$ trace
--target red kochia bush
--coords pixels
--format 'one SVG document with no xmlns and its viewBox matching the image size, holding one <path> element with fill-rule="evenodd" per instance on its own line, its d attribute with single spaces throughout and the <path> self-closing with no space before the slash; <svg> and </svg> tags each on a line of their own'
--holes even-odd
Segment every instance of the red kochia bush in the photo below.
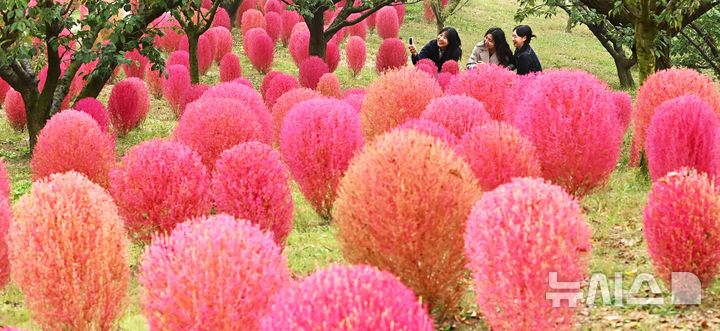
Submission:
<svg viewBox="0 0 720 331">
<path fill-rule="evenodd" d="M 661 279 L 670 284 L 672 272 L 688 272 L 697 276 L 704 288 L 708 287 L 720 270 L 720 222 L 720 198 L 717 194 L 717 188 L 707 176 L 690 169 L 685 168 L 669 173 L 660 180 L 654 182 L 648 197 L 648 201 L 643 213 L 643 229 L 649 254 L 656 273 Z"/>
<path fill-rule="evenodd" d="M 459 282 L 464 277 L 465 259 L 463 252 L 463 239 L 464 225 L 474 203 L 479 196 L 480 189 L 469 167 L 446 144 L 431 136 L 411 130 L 397 130 L 379 137 L 354 158 L 341 181 L 332 217 L 338 229 L 337 237 L 344 256 L 349 263 L 370 264 L 393 273 L 427 303 L 431 311 L 436 308 L 442 313 L 454 307 L 465 289 Z"/>
<path fill-rule="evenodd" d="M 677 170 L 683 167 L 689 167 L 705 173 L 712 177 L 718 173 L 718 165 L 716 159 L 718 138 L 720 140 L 720 122 L 708 104 L 695 95 L 687 95 L 667 101 L 659 106 L 655 111 L 647 131 L 647 138 L 645 142 L 645 148 L 647 155 L 649 172 L 652 180 L 656 181 L 671 171 Z"/>
<path fill-rule="evenodd" d="M 146 57 L 142 56 L 137 49 L 133 49 L 133 51 L 127 52 L 125 58 L 133 61 L 132 63 L 123 65 L 123 69 L 125 73 L 126 77 L 135 77 L 140 79 L 144 79 L 145 74 L 149 61 Z"/>
<path fill-rule="evenodd" d="M 389 272 L 379 270 L 370 266 L 347 266 L 337 265 L 320 270 L 279 292 L 273 297 L 267 313 L 260 323 L 260 330 L 297 330 L 301 329 L 314 330 L 408 330 L 429 331 L 434 330 L 434 326 L 424 307 L 416 298 L 414 293 Z"/>
<path fill-rule="evenodd" d="M 31 192 L 23 196 L 16 204 L 15 217 L 10 227 L 9 242 L 11 267 L 13 280 L 25 294 L 25 303 L 33 319 L 43 330 L 85 330 L 100 329 L 107 330 L 116 328 L 115 319 L 123 312 L 126 300 L 129 275 L 126 234 L 114 202 L 104 189 L 74 171 L 62 174 L 56 174 L 34 183 Z"/>
<path fill-rule="evenodd" d="M 253 28 L 261 28 L 264 30 L 266 27 L 266 23 L 263 14 L 259 10 L 253 9 L 249 9 L 243 13 L 241 17 L 241 29 L 243 36 L 249 30 Z"/>
<path fill-rule="evenodd" d="M 198 68 L 199 74 L 204 75 L 208 71 L 212 64 L 213 60 L 213 52 L 212 45 L 207 37 L 203 35 L 201 35 L 198 40 L 197 50 Z"/>
<path fill-rule="evenodd" d="M 146 82 L 150 93 L 157 99 L 161 98 L 163 94 L 163 90 L 162 83 L 163 85 L 164 74 L 159 71 L 153 71 L 150 66 L 148 66 L 146 76 Z"/>
<path fill-rule="evenodd" d="M 221 27 L 216 27 L 209 29 L 214 31 L 215 36 L 214 59 L 216 62 L 220 62 L 225 55 L 231 53 L 233 45 L 233 39 L 232 35 L 229 30 Z"/>
<path fill-rule="evenodd" d="M 210 178 L 198 154 L 192 151 L 189 147 L 177 142 L 154 139 L 143 142 L 127 151 L 119 165 L 110 172 L 110 192 L 117 204 L 121 215 L 127 227 L 137 239 L 148 242 L 154 233 L 169 233 L 175 226 L 189 218 L 209 214 L 211 209 Z"/>
<path fill-rule="evenodd" d="M 265 14 L 266 19 L 268 15 L 273 12 L 279 15 L 281 13 L 285 10 L 285 6 L 281 1 L 277 0 L 268 0 L 262 8 L 262 9 Z"/>
<path fill-rule="evenodd" d="M 392 69 L 397 69 L 403 67 L 407 64 L 407 59 L 408 57 L 405 45 L 402 41 L 396 38 L 388 38 L 383 41 L 378 51 L 376 58 L 376 72 L 379 74 Z"/>
<path fill-rule="evenodd" d="M 239 144 L 223 152 L 216 163 L 212 178 L 212 193 L 216 211 L 229 214 L 239 219 L 246 219 L 255 224 L 262 230 L 269 232 L 277 245 L 283 247 L 286 239 L 292 229 L 293 209 L 293 203 L 288 170 L 281 160 L 280 153 L 269 146 L 258 142 L 248 142 Z"/>
<path fill-rule="evenodd" d="M 39 133 L 30 163 L 34 181 L 48 176 L 54 173 L 60 173 L 73 170 L 83 174 L 92 181 L 107 188 L 109 170 L 114 166 L 115 158 L 115 142 L 112 136 L 102 132 L 96 121 L 88 114 L 73 110 L 66 110 L 53 116 Z"/>
<path fill-rule="evenodd" d="M 16 91 L 12 88 L 6 93 L 4 107 L 6 115 L 8 122 L 12 128 L 18 131 L 23 131 L 27 123 L 25 107 L 24 101 L 20 92 Z"/>
<path fill-rule="evenodd" d="M 168 237 L 156 237 L 152 244 L 143 253 L 138 280 L 144 289 L 140 300 L 140 304 L 151 330 L 185 330 L 201 327 L 210 330 L 230 330 L 239 328 L 256 329 L 258 321 L 265 313 L 272 295 L 291 283 L 285 257 L 269 236 L 264 234 L 255 226 L 244 220 L 237 220 L 225 214 L 182 222 Z"/>
<path fill-rule="evenodd" d="M 228 98 L 233 99 L 237 102 L 241 103 L 248 107 L 250 111 L 254 114 L 261 129 L 262 134 L 259 138 L 261 142 L 269 143 L 272 138 L 272 117 L 260 96 L 249 81 L 245 77 L 231 82 L 222 83 L 212 87 L 203 94 L 202 98 Z M 245 80 L 245 83 L 238 80 Z"/>
<path fill-rule="evenodd" d="M 628 128 L 631 120 L 632 110 L 633 108 L 631 96 L 625 92 L 618 91 L 612 93 L 612 99 L 617 108 L 617 116 L 621 124 L 621 134 L 623 135 Z"/>
<path fill-rule="evenodd" d="M 283 73 L 279 73 L 273 77 L 268 82 L 268 86 L 266 87 L 266 91 L 263 95 L 266 104 L 270 109 L 275 104 L 278 98 L 282 96 L 286 92 L 299 87 L 297 79 L 292 75 Z"/>
<path fill-rule="evenodd" d="M 302 32 L 293 33 L 289 40 L 288 48 L 292 58 L 295 64 L 299 67 L 302 62 L 309 57 L 308 49 L 309 45 L 310 33 L 307 31 L 300 31 Z"/>
<path fill-rule="evenodd" d="M 220 82 L 226 82 L 231 81 L 242 76 L 242 70 L 240 62 L 238 56 L 232 53 L 227 53 L 220 62 L 219 70 L 220 74 Z"/>
<path fill-rule="evenodd" d="M 12 212 L 10 198 L 11 189 L 10 182 L 3 160 L 0 160 L 0 290 L 8 283 L 10 276 L 10 264 L 8 254 L 7 235 L 12 218 Z"/>
<path fill-rule="evenodd" d="M 189 69 L 189 54 L 187 51 L 183 50 L 179 50 L 172 53 L 171 53 L 166 61 L 166 67 L 168 68 L 173 65 L 182 65 Z"/>
<path fill-rule="evenodd" d="M 254 39 L 256 35 L 267 34 L 264 29 L 260 28 L 252 28 L 243 35 L 243 53 L 248 54 L 252 45 L 251 40 L 253 40 Z"/>
<path fill-rule="evenodd" d="M 438 74 L 437 80 L 443 91 L 443 92 L 447 92 L 447 89 L 451 83 L 457 75 L 454 75 L 447 72 L 442 72 Z"/>
<path fill-rule="evenodd" d="M 285 93 L 277 99 L 272 108 L 272 113 L 274 126 L 274 142 L 279 142 L 283 122 L 285 117 L 292 107 L 297 104 L 304 101 L 316 98 L 320 98 L 323 96 L 314 90 L 303 88 L 295 88 Z"/>
<path fill-rule="evenodd" d="M 482 103 L 470 97 L 462 95 L 452 95 L 431 100 L 422 113 L 420 118 L 438 123 L 452 133 L 459 139 L 474 128 L 482 125 L 491 120 Z"/>
<path fill-rule="evenodd" d="M 336 191 L 338 183 L 348 166 L 351 159 L 362 147 L 364 142 L 359 114 L 349 105 L 342 101 L 334 99 L 315 99 L 302 102 L 292 107 L 283 122 L 280 140 L 280 148 L 285 162 L 303 194 L 320 216 L 328 220 L 336 195 Z"/>
<path fill-rule="evenodd" d="M 339 46 L 333 43 L 328 43 L 326 49 L 326 62 L 331 73 L 335 71 L 339 64 L 341 55 L 340 54 Z"/>
<path fill-rule="evenodd" d="M 513 72 L 503 67 L 492 64 L 477 66 L 471 70 L 465 70 L 456 77 L 450 84 L 447 89 L 447 94 L 460 95 L 464 94 L 482 102 L 486 110 L 492 119 L 500 121 L 505 120 L 507 104 L 507 100 L 520 97 L 511 89 L 517 75 Z"/>
<path fill-rule="evenodd" d="M 460 70 L 459 65 L 455 60 L 451 60 L 444 62 L 440 70 L 441 73 L 449 73 L 454 75 L 459 74 Z"/>
<path fill-rule="evenodd" d="M 229 30 L 232 28 L 230 19 L 229 14 L 224 8 L 218 7 L 216 11 L 215 16 L 212 23 L 212 27 L 223 27 Z"/>
<path fill-rule="evenodd" d="M 236 26 L 234 27 L 241 27 L 242 25 L 242 17 L 245 11 L 256 8 L 256 1 L 254 0 L 245 0 L 240 3 L 240 4 L 236 12 L 234 25 Z"/>
<path fill-rule="evenodd" d="M 560 187 L 548 183 L 541 179 L 519 178 L 488 193 L 475 205 L 468 221 L 465 233 L 465 254 L 469 260 L 468 266 L 473 275 L 479 307 L 493 329 L 524 330 L 534 329 L 543 330 L 573 330 L 573 309 L 567 306 L 567 300 L 560 300 L 561 307 L 553 307 L 552 302 L 546 298 L 546 293 L 562 291 L 550 287 L 548 283 L 549 273 L 556 272 L 560 282 L 578 282 L 586 278 L 590 247 L 591 229 L 586 220 L 577 201 Z"/>
<path fill-rule="evenodd" d="M 177 125 L 173 133 L 173 137 L 200 154 L 203 162 L 208 169 L 212 170 L 217 159 L 223 151 L 241 142 L 261 139 L 263 134 L 261 127 L 249 106 L 235 99 L 223 98 L 207 98 L 203 97 L 189 105 Z"/>
<path fill-rule="evenodd" d="M 348 67 L 353 75 L 353 76 L 357 76 L 362 70 L 365 64 L 366 60 L 366 45 L 365 41 L 361 38 L 357 36 L 352 36 L 349 40 L 346 47 L 346 60 L 348 64 Z"/>
<path fill-rule="evenodd" d="M 110 117 L 108 110 L 104 107 L 102 103 L 95 99 L 90 97 L 79 100 L 74 106 L 74 109 L 89 114 L 98 124 L 100 128 L 103 132 L 107 133 L 109 129 Z"/>
<path fill-rule="evenodd" d="M 316 88 L 318 83 L 321 76 L 329 72 L 327 64 L 320 58 L 316 56 L 310 56 L 302 62 L 299 68 L 299 81 L 301 86 L 309 88 L 314 89 Z"/>
<path fill-rule="evenodd" d="M 187 105 L 202 97 L 206 91 L 210 89 L 209 85 L 201 84 L 195 84 L 190 87 L 183 95 L 182 100 L 180 106 L 179 117 L 181 117 L 185 110 Z"/>
<path fill-rule="evenodd" d="M 465 135 L 456 148 L 456 152 L 465 159 L 470 166 L 484 191 L 491 191 L 501 184 L 508 183 L 514 177 L 541 177 L 542 173 L 535 149 L 531 142 L 510 125 L 502 122 L 491 121 L 483 126 L 477 126 Z"/>
<path fill-rule="evenodd" d="M 384 7 L 377 11 L 376 22 L 376 26 L 377 32 L 379 37 L 383 39 L 394 38 L 398 38 L 399 28 L 399 22 L 396 10 L 389 6 Z"/>
<path fill-rule="evenodd" d="M 632 116 L 633 128 L 633 140 L 631 148 L 630 165 L 637 165 L 645 142 L 648 127 L 655 111 L 664 102 L 677 97 L 689 94 L 697 95 L 711 107 L 716 116 L 720 116 L 720 87 L 709 78 L 692 69 L 668 69 L 659 71 L 647 77 L 638 91 L 635 111 Z"/>
<path fill-rule="evenodd" d="M 416 67 L 420 67 L 423 63 L 433 69 L 431 70 L 427 70 L 427 72 L 432 74 L 434 76 L 433 77 L 438 73 L 439 69 L 436 65 L 431 59 L 427 58 L 423 58 L 423 59 L 418 60 L 416 64 L 415 65 Z"/>
<path fill-rule="evenodd" d="M 262 73 L 266 73 L 271 70 L 274 58 L 274 43 L 267 33 L 263 33 L 261 34 L 253 34 L 248 41 L 252 45 L 248 50 L 247 56 L 254 68 Z"/>
<path fill-rule="evenodd" d="M 294 11 L 284 10 L 281 15 L 283 23 L 282 28 L 281 38 L 283 45 L 287 46 L 292 34 L 292 31 L 295 24 L 302 21 L 302 17 L 298 13 Z"/>
<path fill-rule="evenodd" d="M 399 125 L 411 118 L 418 118 L 432 99 L 442 96 L 442 92 L 436 81 L 423 73 L 417 72 L 412 68 L 406 68 L 401 70 L 385 73 L 367 87 L 365 99 L 362 106 L 363 128 L 366 136 L 375 136 Z"/>
<path fill-rule="evenodd" d="M 426 134 L 439 139 L 450 147 L 454 148 L 457 144 L 459 140 L 457 136 L 453 134 L 444 127 L 435 122 L 423 119 L 411 119 L 393 130 L 414 130 L 418 132 Z"/>
<path fill-rule="evenodd" d="M 156 36 L 154 44 L 166 52 L 172 52 L 176 50 L 181 36 L 176 30 L 182 30 L 177 21 L 172 17 L 171 13 L 167 12 L 166 13 L 154 20 L 151 25 L 160 29 L 163 35 Z"/>
<path fill-rule="evenodd" d="M 331 73 L 326 73 L 320 77 L 316 90 L 320 93 L 328 97 L 341 98 L 342 94 L 341 88 L 339 80 L 335 74 Z"/>
<path fill-rule="evenodd" d="M 280 13 L 276 12 L 269 12 L 265 14 L 266 26 L 266 31 L 272 40 L 273 44 L 277 43 L 283 28 L 283 22 Z"/>
<path fill-rule="evenodd" d="M 351 26 L 346 27 L 347 31 L 347 34 L 351 36 L 356 36 L 364 40 L 366 39 L 367 31 L 367 20 L 365 19 Z M 348 19 L 357 19 L 361 14 L 357 13 L 355 14 L 351 14 Z"/>
<path fill-rule="evenodd" d="M 111 116 L 113 126 L 120 136 L 124 136 L 138 125 L 144 121 L 149 111 L 150 105 L 149 93 L 145 84 L 142 80 L 133 77 L 120 82 L 114 85 L 108 101 L 108 110 Z"/>
<path fill-rule="evenodd" d="M 0 107 L 2 106 L 7 93 L 11 88 L 10 85 L 1 78 L 0 79 Z"/>
<path fill-rule="evenodd" d="M 617 163 L 622 138 L 620 134 L 620 123 L 616 115 L 616 108 L 611 99 L 611 93 L 605 84 L 592 75 L 582 71 L 557 70 L 543 73 L 533 82 L 534 90 L 527 95 L 514 116 L 515 125 L 536 147 L 544 178 L 564 187 L 570 193 L 581 197 L 606 181 Z"/>
<path fill-rule="evenodd" d="M 166 68 L 168 77 L 163 79 L 163 95 L 168 102 L 175 115 L 179 117 L 179 113 L 180 105 L 184 92 L 190 88 L 191 84 L 190 74 L 188 69 L 181 65 L 172 65 Z"/>
</svg>

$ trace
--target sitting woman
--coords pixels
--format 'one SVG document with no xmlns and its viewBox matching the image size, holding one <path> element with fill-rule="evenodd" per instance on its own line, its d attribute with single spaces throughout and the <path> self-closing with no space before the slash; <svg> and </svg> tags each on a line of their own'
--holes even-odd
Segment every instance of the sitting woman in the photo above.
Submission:
<svg viewBox="0 0 720 331">
<path fill-rule="evenodd" d="M 457 32 L 453 27 L 446 27 L 439 33 L 436 39 L 429 42 L 422 48 L 419 54 L 413 45 L 409 47 L 413 64 L 416 64 L 420 59 L 427 58 L 433 61 L 439 70 L 440 70 L 445 62 L 451 60 L 458 61 L 462 55 L 461 45 L 461 41 Z"/>
<path fill-rule="evenodd" d="M 492 27 L 485 34 L 484 40 L 476 44 L 470 57 L 466 65 L 467 69 L 475 67 L 478 64 L 491 63 L 505 67 L 510 67 L 512 63 L 513 59 L 512 53 L 508 44 L 503 30 L 497 27 Z"/>
<path fill-rule="evenodd" d="M 517 69 L 517 74 L 524 75 L 533 72 L 542 72 L 542 67 L 537 56 L 534 51 L 530 46 L 531 38 L 536 37 L 532 32 L 531 28 L 527 25 L 520 25 L 514 28 L 512 38 L 513 43 L 516 49 L 514 55 L 514 63 Z"/>
</svg>

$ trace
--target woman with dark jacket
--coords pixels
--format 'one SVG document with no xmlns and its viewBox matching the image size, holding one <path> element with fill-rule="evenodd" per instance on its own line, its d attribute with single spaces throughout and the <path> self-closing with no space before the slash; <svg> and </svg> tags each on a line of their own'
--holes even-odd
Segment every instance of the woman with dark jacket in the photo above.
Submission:
<svg viewBox="0 0 720 331">
<path fill-rule="evenodd" d="M 446 27 L 439 33 L 436 39 L 431 41 L 424 46 L 418 54 L 414 46 L 409 47 L 413 64 L 416 64 L 420 59 L 427 58 L 432 60 L 440 71 L 445 61 L 454 60 L 458 62 L 461 56 L 462 56 L 461 41 L 457 32 L 453 27 Z"/>
<path fill-rule="evenodd" d="M 533 72 L 538 72 L 542 71 L 542 67 L 537 56 L 534 51 L 530 46 L 531 38 L 536 37 L 532 32 L 531 28 L 527 25 L 520 25 L 513 28 L 512 40 L 516 49 L 513 58 L 517 70 L 517 74 L 524 75 Z"/>
</svg>

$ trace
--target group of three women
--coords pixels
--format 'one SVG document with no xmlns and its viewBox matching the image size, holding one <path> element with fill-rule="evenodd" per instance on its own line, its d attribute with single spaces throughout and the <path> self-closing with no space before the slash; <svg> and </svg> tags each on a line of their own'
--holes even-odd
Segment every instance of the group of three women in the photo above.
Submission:
<svg viewBox="0 0 720 331">
<path fill-rule="evenodd" d="M 513 29 L 512 41 L 516 49 L 513 55 L 510 49 L 502 29 L 495 27 L 489 29 L 484 36 L 484 40 L 476 44 L 465 68 L 471 68 L 484 63 L 492 63 L 506 67 L 522 75 L 543 70 L 534 50 L 530 46 L 530 41 L 534 36 L 529 25 L 519 25 Z M 462 54 L 460 37 L 453 27 L 445 27 L 438 35 L 436 39 L 431 41 L 423 47 L 419 53 L 412 44 L 410 48 L 413 64 L 424 58 L 431 59 L 440 69 L 444 62 L 451 60 L 459 61 Z"/>
</svg>

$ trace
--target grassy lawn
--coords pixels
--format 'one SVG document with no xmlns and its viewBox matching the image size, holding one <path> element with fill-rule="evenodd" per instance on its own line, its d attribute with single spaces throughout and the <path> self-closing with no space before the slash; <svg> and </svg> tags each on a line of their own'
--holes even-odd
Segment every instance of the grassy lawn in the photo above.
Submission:
<svg viewBox="0 0 720 331">
<path fill-rule="evenodd" d="M 623 272 L 625 292 L 629 290 L 632 276 L 645 272 L 652 273 L 642 231 L 642 213 L 651 182 L 636 170 L 625 167 L 630 139 L 629 132 L 624 143 L 625 150 L 616 170 L 604 188 L 584 198 L 581 202 L 593 230 L 593 249 L 589 272 L 602 272 L 611 279 L 614 272 Z M 716 281 L 699 306 L 602 306 L 590 307 L 581 305 L 576 314 L 577 327 L 581 329 L 602 329 L 613 327 L 652 329 L 674 326 L 693 329 L 707 327 L 720 328 L 720 282 Z M 618 89 L 619 85 L 612 59 L 585 27 L 576 27 L 569 33 L 565 33 L 566 17 L 561 15 L 551 19 L 531 18 L 523 23 L 531 25 L 538 38 L 532 42 L 544 68 L 577 68 L 590 72 L 608 83 L 611 88 Z M 318 217 L 295 186 L 293 193 L 295 208 L 294 228 L 288 239 L 284 252 L 295 275 L 300 276 L 333 262 L 344 262 L 335 239 L 334 228 Z M 463 41 L 464 54 L 461 65 L 466 61 L 475 43 L 481 40 L 485 31 L 492 26 L 501 27 L 509 38 L 515 24 L 513 17 L 516 3 L 506 0 L 471 1 L 456 17 L 450 18 L 448 24 L 457 28 Z M 13 201 L 29 190 L 31 183 L 27 133 L 14 132 L 4 119 L 0 119 L 0 156 L 4 157 L 12 182 Z M 137 129 L 117 141 L 118 160 L 131 147 L 142 141 L 155 137 L 167 137 L 178 123 L 165 101 L 153 99 L 148 119 Z M 0 326 L 14 326 L 30 329 L 36 329 L 24 305 L 21 291 L 11 283 L 0 295 Z M 366 86 L 377 77 L 374 71 L 374 58 L 381 41 L 375 32 L 370 32 L 367 39 L 368 59 L 365 68 L 358 77 L 353 78 L 342 59 L 336 73 L 344 89 Z M 422 4 L 409 5 L 400 34 L 402 41 L 413 36 L 420 46 L 436 36 L 435 24 L 424 21 Z M 474 302 L 474 296 L 468 280 L 468 290 L 456 315 L 442 324 L 441 329 L 481 330 L 486 328 Z M 123 330 L 143 330 L 148 328 L 138 303 L 140 290 L 136 277 L 132 277 L 130 288 L 130 304 L 120 323 Z M 276 48 L 274 69 L 297 75 L 297 70 L 286 48 L 279 44 Z M 253 69 L 246 57 L 241 56 L 244 77 L 249 78 L 258 89 L 264 76 Z M 201 78 L 202 83 L 213 85 L 219 81 L 218 69 L 215 65 L 209 73 Z M 131 269 L 136 272 L 142 247 L 132 246 L 130 261 Z M 236 28 L 234 53 L 242 53 L 240 31 Z M 108 84 L 98 99 L 105 104 L 112 86 Z M 340 48 L 344 58 L 344 44 Z"/>
</svg>

